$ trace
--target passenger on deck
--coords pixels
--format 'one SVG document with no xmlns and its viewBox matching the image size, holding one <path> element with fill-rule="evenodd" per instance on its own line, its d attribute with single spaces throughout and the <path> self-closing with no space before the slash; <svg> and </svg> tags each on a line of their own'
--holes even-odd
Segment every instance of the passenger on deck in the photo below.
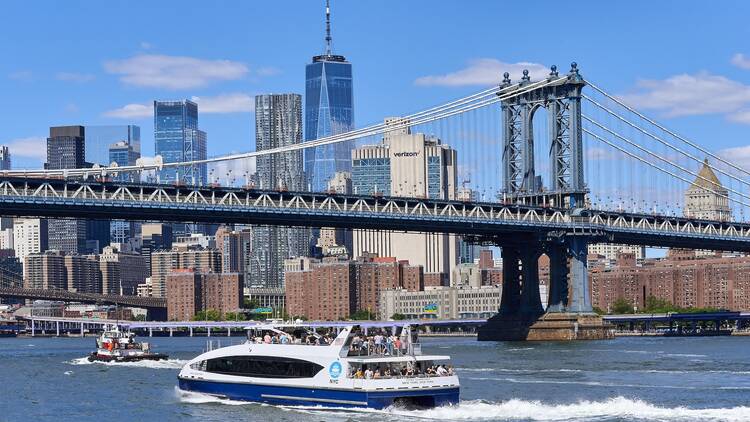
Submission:
<svg viewBox="0 0 750 422">
<path fill-rule="evenodd" d="M 373 371 L 368 367 L 365 371 L 364 373 L 365 379 L 372 379 L 373 377 Z"/>
<path fill-rule="evenodd" d="M 443 365 L 439 365 L 436 370 L 436 374 L 439 376 L 446 376 L 448 375 L 448 371 Z"/>
<path fill-rule="evenodd" d="M 266 344 L 271 344 L 271 340 L 272 340 L 270 335 L 268 334 L 266 334 L 263 339 L 263 342 Z"/>
</svg>

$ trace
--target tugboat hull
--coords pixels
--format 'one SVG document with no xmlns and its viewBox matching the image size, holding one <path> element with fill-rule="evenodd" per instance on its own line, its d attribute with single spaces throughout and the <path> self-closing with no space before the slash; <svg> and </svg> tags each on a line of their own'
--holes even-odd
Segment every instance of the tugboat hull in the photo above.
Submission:
<svg viewBox="0 0 750 422">
<path fill-rule="evenodd" d="M 134 362 L 146 360 L 156 361 L 169 359 L 167 354 L 154 353 L 134 356 L 114 356 L 102 355 L 95 353 L 90 354 L 87 361 L 93 362 L 97 361 L 102 362 Z"/>
</svg>

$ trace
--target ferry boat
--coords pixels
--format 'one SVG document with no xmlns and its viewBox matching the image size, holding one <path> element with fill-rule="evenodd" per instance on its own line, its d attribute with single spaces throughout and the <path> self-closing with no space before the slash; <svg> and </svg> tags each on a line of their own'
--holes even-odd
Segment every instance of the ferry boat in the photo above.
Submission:
<svg viewBox="0 0 750 422">
<path fill-rule="evenodd" d="M 450 356 L 422 354 L 415 326 L 409 325 L 395 328 L 396 333 L 388 333 L 384 327 L 380 330 L 368 326 L 369 336 L 361 327 L 353 325 L 340 328 L 339 334 L 322 335 L 311 328 L 298 325 L 248 327 L 248 340 L 243 344 L 210 350 L 189 361 L 178 375 L 179 389 L 186 391 L 197 392 L 233 400 L 270 403 L 270 404 L 382 409 L 395 404 L 409 407 L 426 408 L 459 403 L 459 381 L 449 364 Z"/>
<path fill-rule="evenodd" d="M 119 362 L 130 362 L 146 360 L 166 360 L 168 355 L 160 353 L 155 353 L 151 351 L 150 344 L 145 342 L 141 343 L 135 341 L 135 333 L 123 332 L 116 328 L 106 330 L 96 339 L 97 350 L 88 356 L 88 361 Z"/>
</svg>

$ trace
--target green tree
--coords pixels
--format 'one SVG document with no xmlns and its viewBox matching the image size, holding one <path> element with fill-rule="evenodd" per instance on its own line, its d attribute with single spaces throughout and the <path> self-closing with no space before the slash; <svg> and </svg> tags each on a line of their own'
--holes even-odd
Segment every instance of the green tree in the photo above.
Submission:
<svg viewBox="0 0 750 422">
<path fill-rule="evenodd" d="M 376 315 L 368 310 L 360 310 L 352 314 L 348 317 L 352 320 L 372 320 L 376 319 Z"/>
<path fill-rule="evenodd" d="M 599 315 L 603 315 L 607 313 L 602 310 L 602 309 L 596 306 L 594 306 L 593 309 L 594 312 Z"/>
<path fill-rule="evenodd" d="M 223 319 L 227 321 L 244 321 L 247 319 L 245 314 L 240 312 L 228 312 L 224 315 Z"/>
<path fill-rule="evenodd" d="M 391 317 L 390 319 L 395 320 L 405 320 L 406 318 L 407 317 L 403 314 L 399 313 L 394 313 Z"/>
<path fill-rule="evenodd" d="M 212 309 L 203 311 L 199 311 L 193 318 L 194 321 L 221 321 L 221 316 L 219 312 Z"/>
<path fill-rule="evenodd" d="M 611 308 L 611 312 L 615 314 L 627 314 L 634 313 L 634 309 L 632 304 L 625 299 L 624 298 L 620 298 L 613 303 Z"/>
</svg>

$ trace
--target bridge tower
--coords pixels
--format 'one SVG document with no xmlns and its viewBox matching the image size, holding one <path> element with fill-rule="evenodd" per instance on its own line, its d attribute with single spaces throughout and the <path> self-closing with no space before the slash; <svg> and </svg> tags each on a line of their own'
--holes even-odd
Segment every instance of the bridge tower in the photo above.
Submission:
<svg viewBox="0 0 750 422">
<path fill-rule="evenodd" d="M 500 95 L 510 94 L 518 90 L 528 90 L 502 102 L 503 146 L 503 177 L 505 197 L 516 202 L 570 208 L 572 215 L 577 215 L 576 210 L 584 207 L 587 193 L 584 177 L 583 149 L 581 119 L 581 92 L 586 84 L 574 61 L 567 76 L 560 77 L 556 67 L 552 65 L 546 84 L 534 89 L 528 89 L 532 84 L 528 71 L 524 70 L 521 82 L 513 85 L 508 73 L 504 74 Z M 592 232 L 573 235 L 541 234 L 537 237 L 531 237 L 506 239 L 501 236 L 492 240 L 502 248 L 503 268 L 503 291 L 499 313 L 479 330 L 479 340 L 557 340 L 606 338 L 609 334 L 601 319 L 592 312 L 587 265 L 587 248 Z M 533 116 L 542 107 L 547 109 L 550 144 L 549 156 L 550 164 L 549 187 L 545 191 L 536 181 L 534 153 Z M 542 306 L 539 291 L 538 259 L 545 252 L 550 260 L 550 272 L 548 306 L 545 314 Z"/>
</svg>

